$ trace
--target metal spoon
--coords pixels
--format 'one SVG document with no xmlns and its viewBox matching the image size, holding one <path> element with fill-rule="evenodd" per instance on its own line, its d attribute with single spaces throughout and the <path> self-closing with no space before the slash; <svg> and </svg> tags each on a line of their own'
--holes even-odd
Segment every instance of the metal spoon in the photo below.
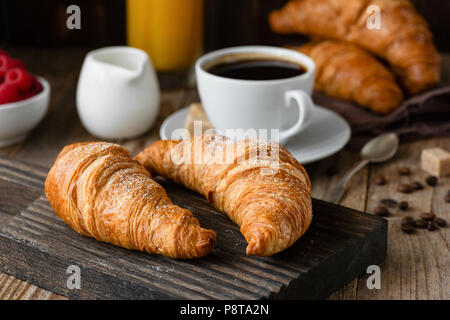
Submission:
<svg viewBox="0 0 450 320">
<path fill-rule="evenodd" d="M 362 168 L 371 162 L 383 162 L 388 160 L 394 156 L 398 149 L 399 141 L 398 136 L 394 133 L 386 133 L 374 138 L 365 144 L 361 151 L 361 160 L 354 165 L 340 180 L 335 187 L 332 188 L 324 198 L 325 201 L 337 204 L 339 203 L 345 193 L 347 184 L 354 175 Z"/>
</svg>

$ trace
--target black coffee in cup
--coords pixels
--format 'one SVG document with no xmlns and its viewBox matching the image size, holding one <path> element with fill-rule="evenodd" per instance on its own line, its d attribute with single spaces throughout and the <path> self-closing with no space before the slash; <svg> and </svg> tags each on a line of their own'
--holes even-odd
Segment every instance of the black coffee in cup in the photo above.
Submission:
<svg viewBox="0 0 450 320">
<path fill-rule="evenodd" d="M 265 58 L 259 58 L 255 59 L 248 59 L 229 62 L 225 62 L 219 63 L 207 69 L 208 72 L 215 75 L 227 78 L 243 80 L 276 80 L 294 77 L 298 76 L 306 72 L 306 68 L 299 64 L 294 62 Z"/>
<path fill-rule="evenodd" d="M 308 56 L 296 51 L 277 47 L 259 46 L 241 46 L 222 49 L 208 53 L 198 59 L 195 66 L 198 89 L 202 104 L 212 124 L 216 130 L 231 138 L 244 138 L 256 136 L 278 141 L 283 144 L 306 128 L 311 122 L 314 110 L 314 104 L 311 98 L 311 94 L 314 84 L 315 64 Z"/>
</svg>

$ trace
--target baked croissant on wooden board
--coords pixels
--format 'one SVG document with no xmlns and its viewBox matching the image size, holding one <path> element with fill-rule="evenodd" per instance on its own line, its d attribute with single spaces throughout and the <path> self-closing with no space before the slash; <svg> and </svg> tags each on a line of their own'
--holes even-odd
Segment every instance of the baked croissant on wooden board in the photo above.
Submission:
<svg viewBox="0 0 450 320">
<path fill-rule="evenodd" d="M 315 89 L 323 92 L 332 97 L 348 101 L 355 102 L 361 106 L 369 108 L 376 113 L 382 114 L 386 114 L 396 109 L 401 103 L 403 99 L 403 94 L 401 89 L 396 82 L 394 76 L 385 66 L 369 53 L 355 45 L 340 41 L 330 40 L 314 43 L 308 43 L 300 47 L 291 47 L 309 56 L 314 60 L 316 66 Z"/>
<path fill-rule="evenodd" d="M 282 9 L 272 12 L 269 17 L 271 28 L 277 33 L 299 33 L 329 39 L 336 39 L 354 43 L 387 60 L 390 64 L 394 72 L 401 80 L 408 93 L 416 94 L 436 85 L 440 81 L 441 58 L 434 45 L 432 35 L 425 20 L 419 15 L 410 1 L 406 0 L 291 0 Z M 377 11 L 371 9 L 380 9 L 379 29 L 375 26 L 368 28 L 368 19 L 372 20 Z"/>
<path fill-rule="evenodd" d="M 128 150 L 121 146 L 109 143 L 96 142 L 94 143 L 80 143 L 66 146 L 59 155 L 45 182 L 45 192 L 50 203 L 58 216 L 78 233 L 106 242 L 126 248 L 177 258 L 197 258 L 208 254 L 213 248 L 216 236 L 213 231 L 201 228 L 197 219 L 187 210 L 174 205 L 167 196 L 165 191 L 159 184 L 152 180 L 149 172 L 136 162 L 130 159 Z"/>
<path fill-rule="evenodd" d="M 136 160 L 152 172 L 172 180 L 203 195 L 215 207 L 226 214 L 237 224 L 248 243 L 246 255 L 267 256 L 275 254 L 291 246 L 306 232 L 312 220 L 311 189 L 310 180 L 303 166 L 283 147 L 254 140 L 235 143 L 228 139 L 218 135 L 195 136 L 188 140 L 178 141 L 172 140 L 155 142 L 137 155 Z M 278 149 L 277 161 L 264 163 L 265 156 L 257 158 L 253 155 L 266 154 L 270 159 Z"/>
</svg>

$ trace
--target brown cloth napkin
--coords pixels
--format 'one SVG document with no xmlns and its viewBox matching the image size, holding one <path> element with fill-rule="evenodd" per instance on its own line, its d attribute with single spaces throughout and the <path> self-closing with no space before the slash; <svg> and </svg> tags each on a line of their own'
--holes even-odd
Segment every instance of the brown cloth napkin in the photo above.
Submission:
<svg viewBox="0 0 450 320">
<path fill-rule="evenodd" d="M 335 111 L 346 119 L 349 123 L 352 129 L 352 136 L 347 148 L 354 150 L 359 150 L 365 142 L 373 137 L 386 132 L 396 132 L 399 136 L 401 142 L 411 141 L 426 138 L 440 136 L 450 136 L 450 86 L 446 86 L 429 91 L 406 100 L 399 108 L 389 115 L 381 116 L 348 102 L 332 98 L 320 92 L 314 92 L 313 97 L 314 102 L 319 105 Z"/>
</svg>

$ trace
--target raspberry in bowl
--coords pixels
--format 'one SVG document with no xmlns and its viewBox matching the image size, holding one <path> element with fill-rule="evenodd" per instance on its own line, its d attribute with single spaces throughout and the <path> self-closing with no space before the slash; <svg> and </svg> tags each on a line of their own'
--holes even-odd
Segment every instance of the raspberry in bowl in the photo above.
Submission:
<svg viewBox="0 0 450 320">
<path fill-rule="evenodd" d="M 23 63 L 17 59 L 10 58 L 6 52 L 0 50 L 0 147 L 10 145 L 18 142 L 24 139 L 29 131 L 35 128 L 44 117 L 48 108 L 50 96 L 50 85 L 45 79 L 31 75 L 26 69 Z"/>
</svg>

